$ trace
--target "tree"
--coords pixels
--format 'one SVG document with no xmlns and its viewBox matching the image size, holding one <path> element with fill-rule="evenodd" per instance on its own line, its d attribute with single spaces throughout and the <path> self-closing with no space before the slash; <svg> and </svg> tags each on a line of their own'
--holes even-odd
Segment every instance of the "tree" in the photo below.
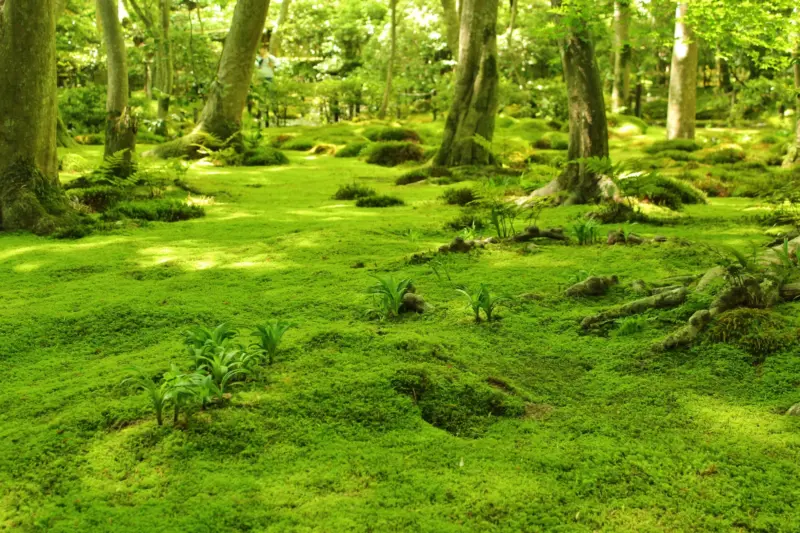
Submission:
<svg viewBox="0 0 800 533">
<path fill-rule="evenodd" d="M 68 222 L 71 212 L 58 180 L 58 163 L 56 147 L 57 108 L 56 91 L 55 0 L 0 0 L 0 223 L 5 230 L 25 229 L 40 233 L 49 233 Z"/>
<path fill-rule="evenodd" d="M 129 176 L 132 171 L 132 159 L 135 148 L 136 123 L 128 104 L 129 88 L 125 43 L 119 18 L 119 5 L 117 0 L 97 0 L 97 11 L 102 24 L 104 41 L 106 46 L 108 75 L 106 111 L 107 110 L 104 157 L 108 159 L 122 151 L 122 162 L 114 171 L 121 176 Z"/>
<path fill-rule="evenodd" d="M 602 79 L 596 60 L 593 41 L 588 23 L 594 17 L 589 0 L 572 2 L 562 8 L 562 0 L 551 0 L 553 8 L 557 10 L 558 26 L 564 27 L 564 34 L 559 38 L 564 76 L 566 81 L 569 104 L 569 137 L 568 162 L 562 173 L 551 183 L 533 194 L 540 195 L 567 193 L 566 203 L 585 203 L 596 199 L 602 192 L 600 188 L 600 174 L 588 160 L 607 158 L 609 154 L 607 122 L 604 101 Z"/>
<path fill-rule="evenodd" d="M 482 137 L 486 142 L 493 139 L 498 98 L 498 86 L 499 80 L 496 31 L 498 8 L 498 0 L 462 0 L 460 53 L 456 74 L 455 95 L 445 125 L 443 140 L 435 161 L 438 166 L 451 166 L 485 164 L 492 162 L 493 156 L 485 143 L 476 137 Z"/>
<path fill-rule="evenodd" d="M 457 9 L 455 0 L 441 0 L 446 32 L 447 42 L 454 59 L 458 61 L 460 34 L 460 27 L 459 14 Z"/>
<path fill-rule="evenodd" d="M 174 68 L 173 55 L 170 31 L 171 0 L 158 0 L 158 17 L 156 21 L 150 9 L 145 5 L 141 4 L 139 0 L 128 0 L 133 10 L 144 26 L 148 35 L 153 38 L 156 44 L 155 62 L 156 66 L 155 79 L 155 85 L 160 123 L 157 133 L 166 134 L 167 124 L 174 81 Z"/>
<path fill-rule="evenodd" d="M 386 80 L 382 102 L 378 114 L 379 119 L 384 119 L 388 111 L 392 88 L 393 72 L 396 50 L 396 42 L 397 0 L 390 0 L 390 15 L 391 19 L 390 26 L 390 48 L 386 76 Z"/>
<path fill-rule="evenodd" d="M 678 4 L 676 11 L 675 36 L 670 75 L 667 128 L 668 139 L 691 139 L 695 137 L 698 46 L 692 28 L 687 19 L 688 11 L 688 3 L 683 2 Z"/>
<path fill-rule="evenodd" d="M 270 54 L 277 57 L 281 55 L 281 48 L 282 32 L 284 31 L 284 27 L 288 18 L 289 9 L 291 0 L 282 0 L 279 17 L 275 28 L 273 31 L 270 41 Z"/>
<path fill-rule="evenodd" d="M 611 103 L 612 112 L 617 113 L 624 111 L 628 105 L 630 90 L 630 63 L 631 49 L 629 41 L 630 13 L 629 0 L 615 0 L 614 5 L 614 73 Z"/>
<path fill-rule="evenodd" d="M 251 82 L 256 55 L 263 31 L 269 6 L 269 0 L 239 0 L 236 4 L 229 33 L 226 38 L 215 79 L 211 84 L 206 102 L 197 124 L 189 135 L 158 147 L 153 153 L 158 156 L 197 155 L 196 144 L 210 141 L 209 134 L 218 142 L 231 143 L 238 148 L 241 144 L 240 134 L 242 114 L 246 105 L 247 96 Z"/>
</svg>

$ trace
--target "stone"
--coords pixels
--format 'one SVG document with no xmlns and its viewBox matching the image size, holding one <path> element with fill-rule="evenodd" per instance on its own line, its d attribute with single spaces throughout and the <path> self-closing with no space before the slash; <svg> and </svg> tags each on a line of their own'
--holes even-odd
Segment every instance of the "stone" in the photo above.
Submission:
<svg viewBox="0 0 800 533">
<path fill-rule="evenodd" d="M 590 276 L 589 278 L 568 288 L 565 292 L 566 295 L 571 297 L 582 296 L 601 296 L 606 294 L 611 286 L 618 284 L 618 279 L 616 276 L 606 277 Z"/>
<path fill-rule="evenodd" d="M 800 416 L 800 403 L 794 405 L 787 410 L 786 415 L 791 416 Z"/>
<path fill-rule="evenodd" d="M 626 236 L 624 241 L 626 244 L 637 245 L 643 244 L 646 240 L 644 238 L 636 234 L 631 233 Z"/>
<path fill-rule="evenodd" d="M 613 231 L 609 233 L 607 239 L 607 245 L 614 245 L 620 243 L 625 243 L 625 234 L 620 231 Z"/>
<path fill-rule="evenodd" d="M 667 237 L 666 237 L 662 235 L 656 235 L 653 237 L 653 241 L 656 242 L 667 242 Z"/>
<path fill-rule="evenodd" d="M 426 304 L 424 298 L 420 295 L 411 292 L 407 292 L 403 297 L 403 311 L 410 312 L 423 313 L 426 308 Z"/>
</svg>

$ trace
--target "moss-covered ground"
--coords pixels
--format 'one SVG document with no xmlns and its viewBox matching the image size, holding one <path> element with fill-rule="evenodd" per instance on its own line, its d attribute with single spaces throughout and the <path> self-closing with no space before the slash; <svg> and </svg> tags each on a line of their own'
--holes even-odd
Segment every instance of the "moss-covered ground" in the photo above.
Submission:
<svg viewBox="0 0 800 533">
<path fill-rule="evenodd" d="M 186 180 L 213 198 L 204 218 L 171 224 L 153 222 L 66 242 L 13 233 L 0 238 L 0 528 L 34 531 L 800 531 L 800 418 L 782 415 L 800 396 L 800 353 L 790 344 L 760 363 L 736 347 L 707 340 L 685 351 L 661 353 L 651 346 L 686 321 L 697 303 L 651 314 L 630 328 L 619 326 L 604 336 L 581 334 L 578 322 L 586 315 L 634 297 L 625 291 L 629 281 L 701 273 L 716 263 L 706 244 L 745 247 L 768 240 L 751 218 L 758 199 L 712 197 L 709 204 L 685 208 L 692 219 L 675 226 L 628 226 L 644 235 L 664 234 L 670 241 L 638 247 L 541 243 L 537 254 L 522 253 L 525 245 L 500 245 L 452 258 L 450 280 L 408 257 L 449 242 L 455 234 L 443 226 L 461 210 L 438 199 L 444 187 L 423 183 L 399 187 L 393 181 L 409 168 L 381 168 L 359 160 L 288 151 L 290 166 L 255 168 L 193 167 Z M 145 396 L 119 384 L 134 364 L 155 375 L 186 361 L 181 335 L 190 325 L 228 322 L 243 331 L 274 317 L 294 322 L 276 364 L 236 389 L 228 405 L 195 414 L 188 428 L 157 427 Z M 365 292 L 375 273 L 409 277 L 431 306 L 427 313 L 378 322 L 364 317 L 370 301 Z M 484 284 L 513 298 L 493 323 L 474 324 L 455 286 Z M 355 181 L 404 199 L 406 206 L 368 210 L 331 198 L 338 186 Z M 618 275 L 622 283 L 601 299 L 567 299 L 563 289 L 587 274 Z M 616 157 L 649 157 L 638 151 L 664 134 L 652 127 L 646 136 L 620 137 L 613 142 Z M 545 209 L 540 226 L 567 225 L 588 207 Z M 800 303 L 788 303 L 774 310 L 798 326 Z M 416 379 L 434 382 L 422 398 L 412 389 Z M 79 147 L 82 156 L 99 158 L 100 147 Z M 359 137 L 344 126 L 336 145 Z M 498 400 L 510 406 L 505 416 L 488 407 Z M 434 145 L 436 133 L 420 128 L 425 144 Z"/>
</svg>

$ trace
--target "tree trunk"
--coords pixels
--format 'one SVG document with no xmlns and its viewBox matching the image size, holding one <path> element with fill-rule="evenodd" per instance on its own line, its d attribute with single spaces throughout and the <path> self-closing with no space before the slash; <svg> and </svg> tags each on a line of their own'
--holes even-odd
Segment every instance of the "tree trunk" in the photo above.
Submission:
<svg viewBox="0 0 800 533">
<path fill-rule="evenodd" d="M 173 57 L 170 33 L 171 0 L 159 0 L 159 6 L 160 28 L 157 58 L 158 62 L 156 72 L 157 76 L 156 85 L 158 96 L 158 116 L 160 123 L 157 133 L 161 135 L 166 135 L 170 104 L 174 81 Z"/>
<path fill-rule="evenodd" d="M 630 8 L 628 0 L 616 0 L 614 4 L 614 74 L 612 92 L 611 108 L 613 113 L 620 113 L 626 110 L 630 92 L 630 62 L 631 48 L 629 42 Z"/>
<path fill-rule="evenodd" d="M 241 121 L 251 81 L 257 51 L 263 31 L 269 6 L 269 0 L 238 0 L 235 9 L 229 33 L 225 41 L 216 76 L 209 89 L 209 94 L 198 123 L 192 133 L 180 139 L 164 144 L 153 150 L 152 155 L 164 157 L 175 157 L 180 155 L 197 156 L 196 144 L 205 142 L 230 144 L 241 149 Z"/>
<path fill-rule="evenodd" d="M 795 165 L 800 156 L 800 36 L 795 35 L 795 45 L 792 57 L 793 63 L 794 85 L 796 95 L 795 100 L 795 118 L 796 122 L 795 129 L 796 135 L 794 144 L 790 147 L 786 156 L 783 162 L 784 167 L 789 168 Z"/>
<path fill-rule="evenodd" d="M 281 56 L 281 44 L 283 28 L 287 21 L 289 10 L 291 0 L 283 0 L 281 4 L 281 8 L 278 21 L 271 38 L 270 43 L 270 54 L 276 57 Z"/>
<path fill-rule="evenodd" d="M 456 75 L 455 95 L 446 121 L 442 144 L 436 156 L 436 165 L 443 166 L 478 165 L 493 163 L 494 158 L 484 142 L 476 141 L 476 135 L 490 142 L 493 137 L 498 99 L 498 85 L 499 81 L 496 31 L 498 7 L 498 0 L 461 0 L 461 33 L 459 59 Z"/>
<path fill-rule="evenodd" d="M 460 29 L 459 12 L 456 6 L 456 0 L 441 0 L 441 4 L 443 9 L 447 41 L 454 60 L 458 61 L 458 57 L 460 48 L 459 44 L 460 38 Z"/>
<path fill-rule="evenodd" d="M 6 0 L 0 7 L 0 224 L 4 230 L 31 230 L 37 233 L 49 233 L 68 223 L 71 212 L 58 180 L 58 163 L 56 145 L 57 113 L 56 86 L 55 7 L 54 0 Z"/>
<path fill-rule="evenodd" d="M 731 92 L 733 87 L 732 86 L 730 70 L 729 65 L 726 59 L 722 57 L 718 57 L 717 60 L 718 76 L 718 80 L 719 88 L 726 94 Z"/>
<path fill-rule="evenodd" d="M 119 5 L 117 0 L 97 0 L 97 11 L 102 22 L 103 34 L 107 52 L 107 65 L 108 75 L 106 113 L 106 123 L 104 156 L 107 160 L 121 151 L 122 161 L 114 170 L 115 174 L 126 178 L 133 172 L 133 155 L 135 148 L 136 125 L 128 104 L 129 88 L 125 43 L 119 18 Z"/>
<path fill-rule="evenodd" d="M 695 135 L 698 50 L 697 42 L 691 27 L 686 20 L 688 9 L 688 4 L 684 2 L 677 5 L 676 15 L 675 38 L 670 76 L 667 128 L 668 139 L 694 139 Z"/>
<path fill-rule="evenodd" d="M 388 63 L 387 67 L 386 82 L 381 106 L 378 113 L 378 118 L 383 119 L 386 117 L 391 96 L 393 76 L 393 69 L 396 51 L 396 22 L 397 0 L 390 0 L 391 17 L 390 28 L 390 49 Z"/>
<path fill-rule="evenodd" d="M 609 154 L 607 125 L 603 92 L 603 81 L 596 61 L 593 42 L 587 26 L 582 20 L 581 14 L 577 13 L 568 19 L 560 16 L 559 24 L 567 23 L 566 34 L 560 43 L 563 67 L 567 88 L 569 104 L 569 137 L 568 164 L 562 173 L 550 184 L 534 193 L 536 196 L 560 193 L 567 193 L 566 203 L 586 203 L 594 200 L 601 195 L 600 181 L 602 177 L 590 168 L 586 160 L 590 158 L 607 158 Z M 551 0 L 553 8 L 560 8 L 563 0 Z M 573 25 L 568 24 L 570 19 L 574 20 Z"/>
</svg>

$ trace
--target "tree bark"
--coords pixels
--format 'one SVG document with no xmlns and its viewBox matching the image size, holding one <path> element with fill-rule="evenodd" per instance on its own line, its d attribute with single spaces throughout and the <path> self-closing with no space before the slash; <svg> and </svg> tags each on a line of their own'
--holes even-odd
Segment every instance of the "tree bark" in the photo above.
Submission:
<svg viewBox="0 0 800 533">
<path fill-rule="evenodd" d="M 445 24 L 447 42 L 454 60 L 458 62 L 460 35 L 460 29 L 459 12 L 456 6 L 456 0 L 441 0 Z"/>
<path fill-rule="evenodd" d="M 269 0 L 237 0 L 229 34 L 227 35 L 215 78 L 209 89 L 209 95 L 198 122 L 192 133 L 182 138 L 160 146 L 151 153 L 156 156 L 169 157 L 184 155 L 192 157 L 197 155 L 196 144 L 204 142 L 222 143 L 241 148 L 241 121 L 251 81 L 257 51 L 263 31 L 269 6 Z"/>
<path fill-rule="evenodd" d="M 695 139 L 698 47 L 692 28 L 686 20 L 688 12 L 688 3 L 683 2 L 678 4 L 676 12 L 675 38 L 670 75 L 667 128 L 668 139 Z"/>
<path fill-rule="evenodd" d="M 56 7 L 54 0 L 6 0 L 0 7 L 0 224 L 4 230 L 31 230 L 37 233 L 49 233 L 63 226 L 70 217 L 71 212 L 58 180 L 58 163 L 56 147 L 57 114 L 55 25 Z"/>
<path fill-rule="evenodd" d="M 612 112 L 617 113 L 624 112 L 627 108 L 630 91 L 630 62 L 631 48 L 629 43 L 630 7 L 628 0 L 616 0 L 614 4 L 614 73 L 611 103 Z"/>
<path fill-rule="evenodd" d="M 163 135 L 167 134 L 167 126 L 174 81 L 172 43 L 171 45 L 170 29 L 171 0 L 159 0 L 160 33 L 159 33 L 157 74 L 156 87 L 158 91 L 158 116 L 160 123 L 157 133 Z"/>
<path fill-rule="evenodd" d="M 133 156 L 135 149 L 136 124 L 128 104 L 129 86 L 125 43 L 119 18 L 119 5 L 117 0 L 97 0 L 97 10 L 102 23 L 104 40 L 106 45 L 108 78 L 107 90 L 105 143 L 104 156 L 107 160 L 121 151 L 122 161 L 113 170 L 118 176 L 127 177 L 133 172 Z"/>
<path fill-rule="evenodd" d="M 383 119 L 386 117 L 391 96 L 393 76 L 393 72 L 396 50 L 396 38 L 397 0 L 390 0 L 391 21 L 390 24 L 390 50 L 387 68 L 386 78 L 386 82 L 381 106 L 378 113 L 378 118 Z"/>
<path fill-rule="evenodd" d="M 288 18 L 289 9 L 291 0 L 283 0 L 281 4 L 281 8 L 278 21 L 271 38 L 270 43 L 270 54 L 276 57 L 281 55 L 281 44 L 283 30 Z"/>
<path fill-rule="evenodd" d="M 732 85 L 729 65 L 726 59 L 722 57 L 717 57 L 718 79 L 718 84 L 720 89 L 725 93 L 729 93 L 733 89 Z"/>
<path fill-rule="evenodd" d="M 609 154 L 607 123 L 603 92 L 603 81 L 596 61 L 593 41 L 588 27 L 583 20 L 580 13 L 576 13 L 574 17 L 567 18 L 561 17 L 559 24 L 567 23 L 566 34 L 560 41 L 562 61 L 569 99 L 569 137 L 568 164 L 562 173 L 550 184 L 534 193 L 538 196 L 560 193 L 567 193 L 566 203 L 586 203 L 597 199 L 601 194 L 600 181 L 602 176 L 593 171 L 587 163 L 588 158 L 607 158 Z M 563 0 L 551 0 L 553 8 L 560 8 Z M 569 19 L 575 20 L 570 24 Z"/>
<path fill-rule="evenodd" d="M 795 43 L 792 54 L 795 96 L 795 118 L 796 122 L 795 129 L 796 135 L 794 145 L 790 147 L 786 156 L 783 162 L 783 167 L 788 168 L 793 167 L 800 158 L 800 36 L 794 35 Z"/>
<path fill-rule="evenodd" d="M 492 163 L 494 158 L 483 142 L 476 142 L 476 135 L 490 142 L 493 138 L 498 100 L 498 87 L 499 83 L 496 28 L 497 24 L 498 0 L 462 0 L 461 27 L 459 61 L 456 71 L 455 95 L 446 121 L 442 144 L 434 161 L 440 166 L 480 165 Z"/>
</svg>

